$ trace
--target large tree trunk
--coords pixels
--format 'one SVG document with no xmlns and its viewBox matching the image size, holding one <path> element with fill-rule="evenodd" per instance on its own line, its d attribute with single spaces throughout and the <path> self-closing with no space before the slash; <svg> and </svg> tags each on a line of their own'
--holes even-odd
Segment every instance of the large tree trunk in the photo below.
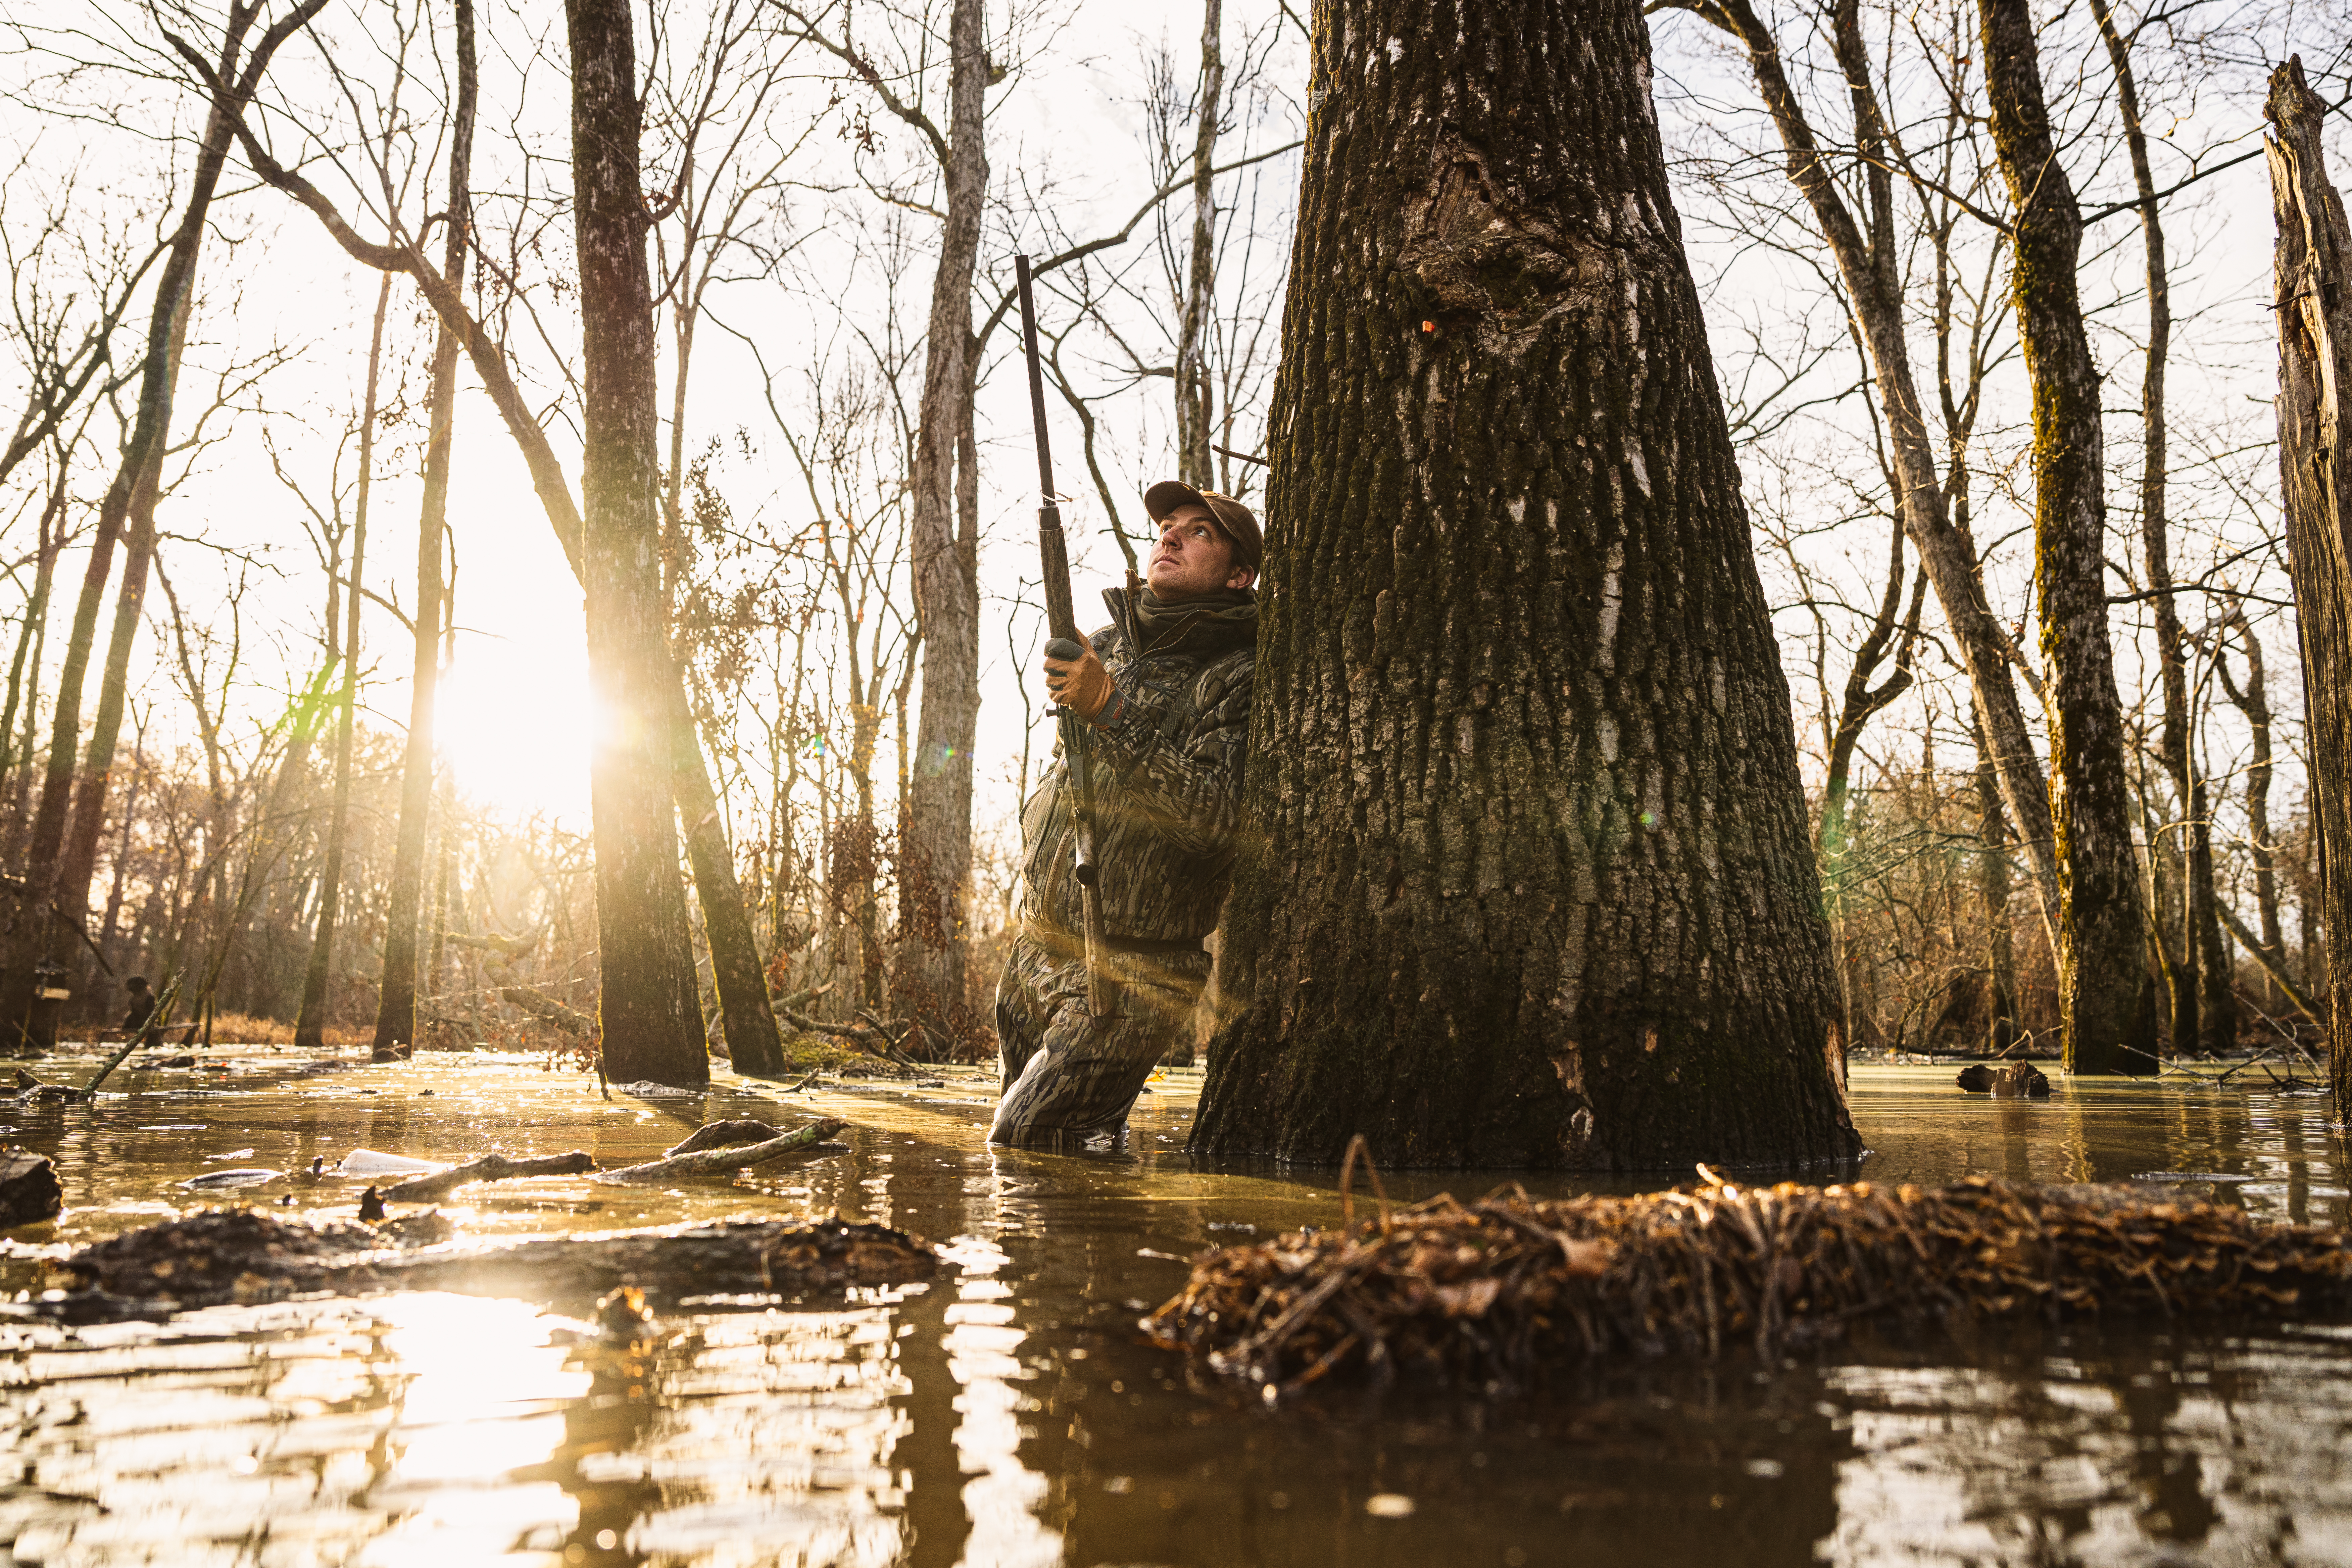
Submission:
<svg viewBox="0 0 2352 1568">
<path fill-rule="evenodd" d="M 1385 1163 L 1668 1167 L 1851 1155 L 1858 1146 L 1837 1082 L 1836 1002 L 1780 658 L 1755 568 L 1738 476 L 1649 100 L 1648 41 L 1636 0 L 1442 5 L 1428 0 L 1329 0 L 1318 9 L 1310 125 L 1272 431 L 1270 587 L 1264 602 L 1240 862 L 1222 951 L 1235 1017 L 1213 1040 L 1194 1147 L 1334 1162 L 1359 1131 Z"/>
<path fill-rule="evenodd" d="M 679 866 L 669 765 L 677 673 L 670 654 L 659 570 L 660 506 L 656 331 L 646 249 L 648 221 L 640 179 L 640 124 L 631 10 L 625 0 L 569 0 L 574 195 L 583 329 L 583 578 L 592 689 L 604 715 L 592 740 L 591 780 L 601 980 L 600 1020 L 605 1069 L 614 1079 L 693 1086 L 709 1074 Z"/>
<path fill-rule="evenodd" d="M 2157 190 L 2126 41 L 2116 27 L 2108 0 L 2092 0 L 2092 9 L 2110 57 L 2140 211 L 2148 299 L 2148 337 L 2142 388 L 2143 465 L 2140 486 L 2145 565 L 2158 647 L 2163 709 L 2160 747 L 2185 818 L 2184 967 L 2194 986 L 2174 999 L 2176 1050 L 2190 1042 L 2210 1053 L 2234 1046 L 2237 1030 L 2231 965 L 2216 910 L 2211 820 L 2205 783 L 2191 750 L 2185 645 L 2168 561 L 2167 373 L 2170 328 L 2168 261 Z M 2194 1027 L 2181 1028 L 2184 1003 Z"/>
<path fill-rule="evenodd" d="M 1870 358 L 1897 493 L 1896 503 L 1959 651 L 2054 948 L 2057 942 L 2060 894 L 2048 791 L 2014 682 L 2010 641 L 1990 609 L 1974 544 L 1953 520 L 1951 499 L 1940 477 L 1910 356 L 1894 222 L 1884 123 L 1853 0 L 1842 0 L 1832 15 L 1838 51 L 1853 104 L 1856 137 L 1872 171 L 1867 230 L 1849 207 L 1786 74 L 1776 38 L 1747 0 L 1676 0 L 1738 38 L 1748 54 L 1758 89 L 1782 140 L 1790 181 L 1805 198 L 1837 264 L 1857 331 Z"/>
<path fill-rule="evenodd" d="M 416 1039 L 417 950 L 435 769 L 435 732 L 442 606 L 446 593 L 442 551 L 446 528 L 460 334 L 445 316 L 438 324 L 429 392 L 428 426 L 419 526 L 412 674 L 412 702 L 406 735 L 394 863 L 388 892 L 383 974 L 372 1057 L 381 1061 Z M 472 0 L 457 0 L 454 19 L 458 71 L 456 110 L 452 126 L 443 275 L 452 291 L 462 291 L 470 237 L 470 156 L 478 92 Z"/>
<path fill-rule="evenodd" d="M 950 95 L 946 216 L 930 306 L 911 515 L 913 575 L 922 637 L 921 691 L 910 791 L 906 802 L 899 872 L 901 938 L 896 988 L 901 1011 L 926 1027 L 927 1043 L 941 1050 L 950 1042 L 929 1036 L 962 1033 L 967 952 L 964 910 L 971 856 L 973 743 L 978 710 L 979 620 L 976 533 L 962 527 L 956 500 L 956 455 L 975 385 L 971 300 L 987 179 L 983 115 L 988 74 L 982 0 L 953 0 L 950 36 Z"/>
<path fill-rule="evenodd" d="M 348 824 L 357 679 L 360 658 L 364 552 L 371 491 L 383 327 L 392 292 L 392 274 L 382 274 L 373 320 L 359 445 L 359 465 L 341 658 L 341 679 L 338 700 L 336 759 L 330 821 L 321 872 L 321 893 L 316 930 L 307 965 L 295 1042 L 298 1047 L 322 1049 Z"/>
<path fill-rule="evenodd" d="M 1209 374 L 1208 351 L 1213 327 L 1215 255 L 1213 161 L 1223 106 L 1222 0 L 1206 0 L 1192 161 L 1192 218 L 1187 269 L 1181 303 L 1175 369 L 1178 476 L 1196 488 L 1213 489 L 1218 480 L 1211 446 L 1215 406 Z"/>
<path fill-rule="evenodd" d="M 2298 56 L 2272 74 L 2266 113 L 2277 133 L 2267 148 L 2277 226 L 2273 288 L 2281 334 L 2279 436 L 2285 521 L 2300 629 L 2309 739 L 2312 817 L 2320 833 L 2321 905 L 2326 930 L 2332 1082 L 2337 1119 L 2352 1118 L 2352 942 L 2342 938 L 2352 927 L 2352 414 L 2343 397 L 2352 380 L 2352 235 L 2340 196 L 2326 175 L 2321 140 L 2326 107 L 2306 85 Z"/>
<path fill-rule="evenodd" d="M 2099 377 L 2079 304 L 2077 268 L 2083 226 L 2074 194 L 2053 145 L 2028 0 L 1979 0 L 1993 138 L 2014 211 L 2012 293 L 2032 396 L 2037 593 L 2048 694 L 2052 816 L 2062 896 L 2057 954 L 2066 1067 L 2075 1073 L 2147 1073 L 2157 1069 L 2154 994 L 2145 945 L 2145 906 L 2132 832 L 2120 705 L 2114 673 L 2105 578 L 2105 522 Z"/>
</svg>

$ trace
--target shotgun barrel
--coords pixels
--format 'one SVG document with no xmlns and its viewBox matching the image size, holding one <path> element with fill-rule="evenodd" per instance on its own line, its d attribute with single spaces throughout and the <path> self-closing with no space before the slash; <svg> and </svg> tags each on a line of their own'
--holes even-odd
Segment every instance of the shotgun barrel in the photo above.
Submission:
<svg viewBox="0 0 2352 1568">
<path fill-rule="evenodd" d="M 1016 280 L 1039 474 L 1039 542 L 1049 637 L 1076 643 L 1082 639 L 1075 618 L 1065 536 L 1054 481 L 1028 256 L 1015 257 Z M 1088 727 L 1074 711 L 1063 706 L 1057 721 L 1065 763 L 1064 804 L 1072 822 L 1075 845 L 1073 873 L 1080 888 L 1083 942 L 1089 1016 L 1098 1019 L 1110 1016 L 1108 988 L 1098 965 L 1105 953 L 1099 884 L 1100 868 L 1095 855 L 1096 818 Z"/>
</svg>

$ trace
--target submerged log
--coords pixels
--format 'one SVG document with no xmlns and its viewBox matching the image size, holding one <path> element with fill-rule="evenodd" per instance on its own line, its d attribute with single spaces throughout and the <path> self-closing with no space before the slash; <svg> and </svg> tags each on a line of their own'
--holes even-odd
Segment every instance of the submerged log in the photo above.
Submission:
<svg viewBox="0 0 2352 1568">
<path fill-rule="evenodd" d="M 2352 1236 L 2334 1226 L 2264 1225 L 2240 1210 L 2123 1187 L 2032 1187 L 1976 1176 L 1939 1190 L 1871 1185 L 1748 1188 L 1725 1184 L 1646 1195 L 1539 1202 L 1498 1196 L 1465 1205 L 1447 1194 L 1366 1224 L 1204 1253 L 1184 1289 L 1144 1321 L 1156 1343 L 1203 1360 L 1213 1371 L 1286 1391 L 1330 1374 L 1421 1370 L 1476 1381 L 1520 1377 L 1547 1366 L 1622 1353 L 1713 1355 L 1748 1345 L 1768 1361 L 1783 1349 L 1835 1338 L 1856 1320 L 2152 1312 L 2342 1311 L 2352 1308 Z"/>
<path fill-rule="evenodd" d="M 43 1307 L 75 1321 L 150 1316 L 223 1303 L 264 1301 L 312 1293 L 360 1295 L 393 1290 L 428 1290 L 565 1302 L 593 1300 L 623 1285 L 635 1285 L 657 1304 L 674 1304 L 684 1297 L 772 1294 L 908 1282 L 931 1278 L 940 1265 L 931 1245 L 903 1231 L 839 1218 L 745 1220 L 488 1245 L 440 1245 L 402 1249 L 397 1226 L 277 1217 L 264 1211 L 224 1209 L 184 1216 L 88 1247 L 56 1268 L 66 1297 Z"/>
<path fill-rule="evenodd" d="M 445 1171 L 416 1176 L 382 1191 L 381 1202 L 432 1202 L 462 1186 L 483 1182 L 499 1181 L 538 1176 L 592 1173 L 597 1169 L 593 1157 L 583 1152 L 576 1151 L 565 1154 L 512 1159 L 493 1152 Z"/>
</svg>

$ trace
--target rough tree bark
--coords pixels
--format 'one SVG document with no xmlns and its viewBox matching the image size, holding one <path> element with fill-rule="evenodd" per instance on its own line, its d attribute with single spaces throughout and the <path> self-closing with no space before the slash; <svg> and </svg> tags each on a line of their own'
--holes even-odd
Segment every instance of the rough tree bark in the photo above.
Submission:
<svg viewBox="0 0 2352 1568">
<path fill-rule="evenodd" d="M 86 912 L 108 779 L 121 721 L 130 637 L 135 635 L 148 556 L 152 556 L 152 515 L 194 280 L 211 205 L 232 137 L 278 47 L 324 6 L 325 0 L 307 0 L 268 28 L 247 54 L 244 43 L 263 9 L 263 0 L 231 0 L 217 55 L 210 59 L 174 41 L 210 74 L 207 115 L 181 222 L 172 239 L 152 305 L 133 424 L 102 506 L 59 679 L 47 769 L 27 855 L 26 898 L 0 988 L 0 1041 L 19 1042 L 40 963 L 51 957 Z M 75 811 L 83 689 L 113 553 L 127 524 L 139 533 L 142 518 L 145 542 L 130 545 L 112 641 L 121 646 L 122 673 L 115 673 L 112 646 Z"/>
<path fill-rule="evenodd" d="M 342 664 L 337 702 L 337 742 L 331 805 L 320 879 L 320 898 L 314 938 L 306 968 L 295 1038 L 296 1047 L 322 1050 L 348 825 L 357 679 L 360 658 L 364 552 L 372 485 L 383 329 L 391 297 L 392 274 L 381 274 L 364 389 L 352 536 L 341 652 Z M 331 589 L 329 637 L 333 639 L 334 600 Z"/>
<path fill-rule="evenodd" d="M 1215 1037 L 1193 1147 L 1333 1162 L 1359 1131 L 1383 1163 L 1667 1167 L 1852 1155 L 1858 1145 L 1837 1084 L 1836 1002 L 1799 781 L 1789 696 L 1753 559 L 1738 475 L 1650 104 L 1648 43 L 1637 0 L 1503 0 L 1473 8 L 1423 0 L 1328 0 L 1318 7 L 1309 133 L 1272 429 L 1270 587 L 1263 605 L 1242 850 L 1223 947 L 1235 1016 Z"/>
<path fill-rule="evenodd" d="M 1979 0 L 1993 141 L 2014 211 L 2011 295 L 2032 390 L 2037 591 L 2049 714 L 2050 800 L 2062 899 L 2056 951 L 2066 1068 L 2074 1073 L 2147 1073 L 2157 1068 L 2154 993 L 2147 959 L 2145 905 L 2133 836 L 2122 723 L 2107 619 L 2101 380 L 2092 354 L 2079 300 L 2077 271 L 2083 226 L 2074 190 L 2056 153 L 2043 94 L 2030 0 Z"/>
<path fill-rule="evenodd" d="M 967 954 L 963 903 L 970 869 L 973 742 L 979 708 L 977 534 L 961 525 L 956 496 L 957 449 L 974 388 L 971 296 L 988 174 L 983 119 L 988 74 L 982 0 L 954 0 L 950 26 L 950 120 L 943 169 L 947 203 L 927 332 L 926 368 L 912 479 L 911 542 L 914 584 L 923 644 L 915 761 L 904 822 L 899 870 L 901 942 L 895 982 L 900 1006 L 929 1036 L 945 1031 L 951 1038 L 931 1043 L 943 1051 L 962 1026 Z"/>
<path fill-rule="evenodd" d="M 2352 412 L 2343 399 L 2352 382 L 2352 234 L 2340 196 L 2326 174 L 2321 141 L 2325 107 L 2306 85 L 2298 56 L 2273 73 L 2265 112 L 2276 133 L 2266 145 L 2277 231 L 2274 268 L 2275 305 L 2281 335 L 2278 421 L 2284 513 L 2300 633 L 2309 739 L 2312 815 L 2321 840 L 2319 881 L 2326 928 L 2331 1077 L 2336 1117 L 2352 1116 L 2352 942 L 2338 938 L 2352 928 Z"/>
<path fill-rule="evenodd" d="M 2170 328 L 2168 266 L 2156 185 L 2126 40 L 2117 27 L 2108 0 L 2090 0 L 2116 77 L 2118 105 L 2132 167 L 2143 235 L 2148 303 L 2148 333 L 2142 388 L 2143 466 L 2139 488 L 2145 567 L 2159 654 L 2162 713 L 2160 749 L 2182 811 L 2185 861 L 2183 963 L 2172 993 L 2173 1046 L 2214 1052 L 2234 1046 L 2237 1031 L 2232 967 L 2216 911 L 2211 820 L 2205 781 L 2191 751 L 2185 639 L 2177 606 L 2168 561 L 2167 373 Z"/>
<path fill-rule="evenodd" d="M 572 87 L 573 177 L 583 333 L 582 562 L 592 688 L 604 715 L 592 741 L 591 783 L 601 970 L 600 1021 L 605 1069 L 613 1078 L 690 1085 L 708 1082 L 709 1068 L 678 859 L 670 762 L 677 674 L 670 654 L 659 570 L 661 518 L 656 339 L 640 165 L 641 107 L 636 93 L 632 11 L 627 0 L 567 0 Z"/>
<path fill-rule="evenodd" d="M 1223 107 L 1222 0 L 1206 0 L 1192 172 L 1192 217 L 1188 268 L 1182 295 L 1175 364 L 1178 476 L 1197 488 L 1214 488 L 1217 477 L 1211 448 L 1215 408 L 1206 356 L 1213 323 L 1215 258 L 1213 167 Z"/>
<path fill-rule="evenodd" d="M 438 323 L 429 390 L 428 426 L 418 538 L 411 707 L 405 742 L 394 864 L 388 892 L 383 975 L 372 1056 L 381 1061 L 416 1038 L 417 947 L 435 767 L 434 731 L 437 694 L 440 614 L 446 592 L 442 553 L 447 507 L 460 334 L 445 318 Z M 462 293 L 471 231 L 470 162 L 478 95 L 473 0 L 456 0 L 454 18 L 458 90 L 452 124 L 442 278 L 452 291 Z"/>
<path fill-rule="evenodd" d="M 1747 0 L 1674 0 L 1737 38 L 1747 53 L 1757 87 L 1782 142 L 1790 179 L 1804 198 L 1836 262 L 1859 335 L 1870 357 L 1901 513 L 1961 656 L 1996 763 L 1999 780 L 2027 858 L 2054 951 L 2061 900 L 2048 791 L 2013 679 L 2011 642 L 1990 608 L 1974 544 L 1952 519 L 1952 500 L 1940 476 L 1910 354 L 1893 207 L 1890 152 L 1854 0 L 1840 0 L 1831 14 L 1837 55 L 1848 79 L 1857 146 L 1866 160 L 1869 206 L 1859 221 L 1838 187 L 1834 174 L 1787 75 L 1776 37 Z"/>
</svg>

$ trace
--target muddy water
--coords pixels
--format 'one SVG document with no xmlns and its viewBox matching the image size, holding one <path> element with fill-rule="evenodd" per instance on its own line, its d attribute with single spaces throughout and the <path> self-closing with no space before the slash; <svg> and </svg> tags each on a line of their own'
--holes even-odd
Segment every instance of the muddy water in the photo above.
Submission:
<svg viewBox="0 0 2352 1568">
<path fill-rule="evenodd" d="M 1336 1217 L 1328 1177 L 1194 1169 L 1180 1152 L 1197 1080 L 1182 1075 L 1145 1099 L 1126 1155 L 1075 1158 L 991 1151 L 982 1142 L 990 1084 L 967 1074 L 923 1089 L 721 1087 L 705 1097 L 602 1100 L 593 1084 L 488 1056 L 426 1067 L 320 1070 L 265 1051 L 230 1069 L 131 1075 L 97 1105 L 16 1111 L 14 1140 L 58 1157 L 69 1210 L 58 1226 L 20 1234 L 0 1284 L 29 1283 L 27 1247 L 82 1242 L 221 1199 L 178 1184 L 230 1166 L 293 1171 L 360 1147 L 423 1157 L 588 1149 L 607 1165 L 646 1156 L 719 1115 L 845 1116 L 848 1150 L 735 1183 L 640 1193 L 565 1177 L 467 1191 L 449 1212 L 476 1236 L 837 1206 L 950 1241 L 958 1266 L 933 1286 L 779 1309 L 713 1303 L 666 1320 L 667 1341 L 642 1363 L 570 1342 L 577 1305 L 416 1295 L 225 1310 L 104 1329 L 0 1328 L 0 1542 L 16 1563 L 291 1563 L 1292 1564 L 2352 1563 L 2352 1332 L 2328 1326 L 2030 1331 L 1987 1341 L 1868 1344 L 1781 1366 L 1617 1366 L 1571 1375 L 1538 1396 L 1333 1392 L 1276 1412 L 1237 1390 L 1189 1385 L 1180 1364 L 1136 1342 L 1133 1319 L 1172 1290 L 1199 1247 Z M 2341 1221 L 2348 1185 L 2321 1100 L 2195 1083 L 2069 1088 L 2049 1103 L 1995 1102 L 1950 1091 L 1948 1069 L 1859 1068 L 1854 1091 L 1871 1179 L 1935 1182 L 1972 1171 L 2053 1182 L 2201 1173 L 2223 1199 L 2280 1219 Z M 283 1177 L 245 1191 L 246 1200 L 347 1214 L 357 1188 Z"/>
</svg>

